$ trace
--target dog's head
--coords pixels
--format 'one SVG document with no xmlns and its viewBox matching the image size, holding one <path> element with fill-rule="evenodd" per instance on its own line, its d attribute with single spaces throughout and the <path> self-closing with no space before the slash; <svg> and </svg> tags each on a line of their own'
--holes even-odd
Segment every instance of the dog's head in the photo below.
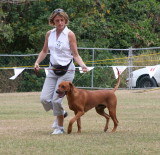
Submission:
<svg viewBox="0 0 160 155">
<path fill-rule="evenodd" d="M 72 91 L 73 85 L 71 82 L 67 81 L 64 81 L 60 83 L 56 92 L 60 98 L 64 97 L 67 93 Z"/>
</svg>

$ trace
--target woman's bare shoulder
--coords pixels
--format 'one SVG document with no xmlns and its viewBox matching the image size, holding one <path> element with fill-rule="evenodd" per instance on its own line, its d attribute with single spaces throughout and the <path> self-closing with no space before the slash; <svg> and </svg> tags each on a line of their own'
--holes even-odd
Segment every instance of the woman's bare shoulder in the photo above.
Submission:
<svg viewBox="0 0 160 155">
<path fill-rule="evenodd" d="M 46 32 L 46 36 L 49 36 L 51 32 L 51 30 L 50 30 Z"/>
<path fill-rule="evenodd" d="M 70 33 L 69 31 L 68 35 L 71 40 L 72 38 L 76 38 L 75 33 L 74 32 L 70 30 Z"/>
</svg>

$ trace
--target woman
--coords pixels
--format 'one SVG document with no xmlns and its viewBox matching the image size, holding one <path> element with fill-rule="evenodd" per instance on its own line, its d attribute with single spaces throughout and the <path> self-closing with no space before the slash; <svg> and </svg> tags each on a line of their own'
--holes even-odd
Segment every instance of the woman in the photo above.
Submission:
<svg viewBox="0 0 160 155">
<path fill-rule="evenodd" d="M 61 102 L 62 104 L 62 98 L 59 98 L 57 93 L 56 92 L 58 86 L 61 81 L 73 81 L 75 72 L 75 66 L 72 60 L 74 57 L 74 59 L 82 68 L 83 72 L 87 72 L 88 71 L 87 67 L 84 63 L 78 52 L 77 48 L 77 44 L 75 34 L 69 29 L 68 29 L 67 25 L 69 21 L 68 19 L 68 15 L 64 11 L 63 9 L 57 9 L 55 10 L 54 10 L 49 19 L 49 24 L 53 26 L 55 26 L 55 28 L 47 32 L 46 35 L 44 45 L 35 63 L 34 67 L 37 72 L 40 68 L 39 65 L 41 61 L 43 61 L 46 56 L 47 56 L 48 50 L 50 51 L 50 66 L 53 66 L 54 68 L 61 67 L 66 66 L 65 69 L 69 70 L 65 73 L 62 73 L 63 75 L 56 73 L 56 70 L 49 70 L 49 72 L 47 76 L 46 77 L 43 87 L 40 98 L 42 103 L 45 110 L 48 111 L 52 109 L 53 111 L 54 116 L 58 116 L 53 126 L 55 128 L 52 134 L 60 134 L 64 133 L 64 129 L 63 125 L 64 119 L 64 112 Z M 58 70 L 61 72 L 60 69 Z"/>
</svg>

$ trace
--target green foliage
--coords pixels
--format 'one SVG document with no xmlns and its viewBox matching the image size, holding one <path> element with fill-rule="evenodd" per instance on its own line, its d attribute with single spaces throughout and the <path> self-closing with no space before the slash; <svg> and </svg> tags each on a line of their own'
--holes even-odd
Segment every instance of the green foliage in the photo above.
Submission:
<svg viewBox="0 0 160 155">
<path fill-rule="evenodd" d="M 109 0 L 81 0 L 77 1 L 73 0 L 39 0 L 35 1 L 24 1 L 24 3 L 17 4 L 15 3 L 1 3 L 0 14 L 1 18 L 0 29 L 0 53 L 10 54 L 14 53 L 19 54 L 35 53 L 39 53 L 43 45 L 46 32 L 52 28 L 48 24 L 48 18 L 54 9 L 59 8 L 63 8 L 68 14 L 70 19 L 69 28 L 75 32 L 77 39 L 79 47 L 116 48 L 143 47 L 160 46 L 160 2 L 157 0 L 115 0 L 117 1 Z M 106 53 L 102 53 L 96 56 L 98 60 L 102 57 L 110 58 L 114 56 L 111 52 L 108 56 Z M 26 60 L 20 61 L 17 60 L 16 64 L 21 66 L 27 64 L 28 58 Z M 87 61 L 90 55 L 89 54 L 84 53 L 80 56 Z M 7 60 L 8 64 L 0 63 L 0 66 L 6 65 L 10 65 L 13 63 Z M 29 75 L 25 73 L 26 79 L 27 79 Z M 95 78 L 96 82 L 99 77 Z M 44 62 L 44 64 L 48 64 L 48 62 Z M 27 85 L 23 83 L 22 85 Z M 31 76 L 33 79 L 35 78 Z"/>
<path fill-rule="evenodd" d="M 46 19 L 48 18 L 50 12 L 48 11 L 49 7 L 50 6 L 47 6 L 45 1 L 36 1 L 34 2 L 21 4 L 21 5 L 12 4 L 8 4 L 6 3 L 2 5 L 2 8 L 3 12 L 7 13 L 7 15 L 3 16 L 2 31 L 3 29 L 2 35 L 1 33 L 2 37 L 1 43 L 2 42 L 0 49 L 5 52 L 3 53 L 11 53 L 15 51 L 21 51 L 22 53 L 26 52 L 26 48 L 34 49 L 34 51 L 38 51 L 42 48 L 44 40 L 45 32 L 46 34 L 47 29 L 49 29 L 48 22 Z M 9 27 L 12 30 L 8 31 Z M 9 37 L 4 37 L 2 36 L 11 36 Z M 7 39 L 8 45 L 6 42 Z M 13 35 L 10 34 L 14 33 L 13 34 Z M 6 33 L 7 30 L 7 35 Z"/>
<path fill-rule="evenodd" d="M 107 0 L 109 1 L 103 0 L 100 1 L 96 0 L 82 0 L 78 1 L 68 0 L 64 1 L 64 0 L 41 0 L 37 1 L 32 1 L 28 3 L 23 3 L 19 5 L 13 4 L 8 3 L 2 4 L 2 8 L 0 12 L 2 19 L 1 27 L 0 31 L 3 32 L 0 34 L 1 38 L 0 53 L 11 53 L 15 51 L 22 51 L 22 53 L 27 52 L 26 49 L 34 49 L 34 51 L 40 51 L 43 45 L 45 33 L 51 28 L 48 24 L 48 18 L 51 12 L 56 8 L 62 8 L 69 14 L 70 20 L 69 28 L 71 28 L 76 34 L 78 42 L 78 47 L 97 47 L 120 48 L 137 47 L 141 47 L 160 46 L 159 42 L 160 30 L 159 26 L 160 22 L 160 2 L 153 0 L 143 0 L 139 1 L 119 0 L 115 1 Z"/>
</svg>

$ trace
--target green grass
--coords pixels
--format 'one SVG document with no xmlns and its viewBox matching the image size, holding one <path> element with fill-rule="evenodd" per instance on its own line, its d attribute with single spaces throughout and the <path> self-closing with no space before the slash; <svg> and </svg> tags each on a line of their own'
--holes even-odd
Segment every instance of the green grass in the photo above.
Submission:
<svg viewBox="0 0 160 155">
<path fill-rule="evenodd" d="M 160 90 L 150 91 L 142 93 L 136 93 L 137 91 L 118 90 L 116 93 L 118 99 L 117 114 L 118 120 L 120 122 L 116 133 L 112 133 L 110 132 L 113 126 L 112 120 L 111 122 L 110 120 L 109 129 L 105 134 L 103 131 L 105 120 L 96 113 L 94 109 L 86 113 L 82 118 L 82 134 L 76 134 L 77 129 L 76 122 L 74 125 L 72 134 L 56 135 L 51 135 L 52 130 L 51 127 L 53 120 L 52 112 L 45 112 L 42 106 L 39 102 L 39 93 L 16 93 L 0 94 L 0 154 L 3 155 L 71 155 L 159 155 L 160 153 Z M 67 129 L 68 122 L 73 116 L 73 112 L 68 109 L 66 100 L 64 100 L 64 108 L 69 112 L 69 116 L 65 120 L 65 129 Z"/>
</svg>

